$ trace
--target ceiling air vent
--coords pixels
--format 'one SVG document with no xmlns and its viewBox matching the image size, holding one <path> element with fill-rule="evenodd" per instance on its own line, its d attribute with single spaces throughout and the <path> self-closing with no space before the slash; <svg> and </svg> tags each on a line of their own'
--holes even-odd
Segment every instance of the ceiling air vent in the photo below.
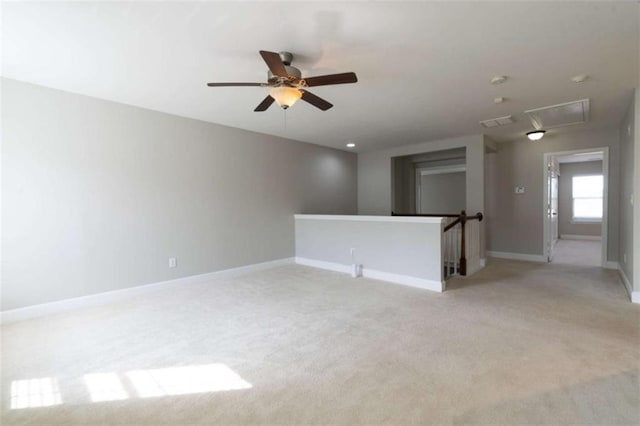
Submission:
<svg viewBox="0 0 640 426">
<path fill-rule="evenodd" d="M 490 128 L 502 126 L 514 123 L 515 121 L 511 115 L 507 116 L 492 119 L 484 120 L 479 122 L 482 126 L 486 128 Z"/>
<path fill-rule="evenodd" d="M 589 99 L 585 99 L 576 101 L 529 110 L 525 111 L 531 120 L 535 128 L 540 129 L 546 129 L 584 123 L 589 121 Z"/>
</svg>

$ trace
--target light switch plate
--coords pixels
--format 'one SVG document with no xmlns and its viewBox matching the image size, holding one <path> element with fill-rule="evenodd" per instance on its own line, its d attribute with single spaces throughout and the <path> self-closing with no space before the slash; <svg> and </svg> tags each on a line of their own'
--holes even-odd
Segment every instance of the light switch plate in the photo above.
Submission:
<svg viewBox="0 0 640 426">
<path fill-rule="evenodd" d="M 514 193 L 517 194 L 524 194 L 525 192 L 525 187 L 523 186 L 515 186 L 514 189 Z"/>
</svg>

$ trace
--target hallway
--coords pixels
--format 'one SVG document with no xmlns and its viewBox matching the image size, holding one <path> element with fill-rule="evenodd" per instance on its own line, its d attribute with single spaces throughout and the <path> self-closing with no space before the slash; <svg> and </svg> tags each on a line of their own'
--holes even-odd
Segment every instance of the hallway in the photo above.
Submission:
<svg viewBox="0 0 640 426">
<path fill-rule="evenodd" d="M 587 266 L 601 266 L 601 253 L 602 241 L 559 239 L 555 245 L 552 263 L 559 264 L 565 264 Z"/>
</svg>

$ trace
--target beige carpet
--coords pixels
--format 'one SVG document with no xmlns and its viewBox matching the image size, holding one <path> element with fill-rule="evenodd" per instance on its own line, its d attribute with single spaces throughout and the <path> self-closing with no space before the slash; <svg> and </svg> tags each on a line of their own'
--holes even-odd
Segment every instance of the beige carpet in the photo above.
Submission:
<svg viewBox="0 0 640 426">
<path fill-rule="evenodd" d="M 602 262 L 602 252 L 601 254 L 602 245 L 602 241 L 559 239 L 554 248 L 554 254 L 552 260 L 553 263 L 589 266 L 601 266 Z"/>
<path fill-rule="evenodd" d="M 124 424 L 387 424 L 638 424 L 640 420 L 640 306 L 631 304 L 615 272 L 594 268 L 495 260 L 473 278 L 453 280 L 450 290 L 441 294 L 299 266 L 288 266 L 237 278 L 161 291 L 120 304 L 2 326 L 2 424 Z"/>
</svg>

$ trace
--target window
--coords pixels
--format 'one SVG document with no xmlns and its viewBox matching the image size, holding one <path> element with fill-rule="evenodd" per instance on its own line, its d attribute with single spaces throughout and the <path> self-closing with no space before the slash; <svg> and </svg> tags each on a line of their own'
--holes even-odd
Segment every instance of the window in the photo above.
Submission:
<svg viewBox="0 0 640 426">
<path fill-rule="evenodd" d="M 572 179 L 573 216 L 572 214 L 573 221 L 580 222 L 601 222 L 603 213 L 603 175 L 589 175 L 587 176 L 574 176 Z"/>
</svg>

